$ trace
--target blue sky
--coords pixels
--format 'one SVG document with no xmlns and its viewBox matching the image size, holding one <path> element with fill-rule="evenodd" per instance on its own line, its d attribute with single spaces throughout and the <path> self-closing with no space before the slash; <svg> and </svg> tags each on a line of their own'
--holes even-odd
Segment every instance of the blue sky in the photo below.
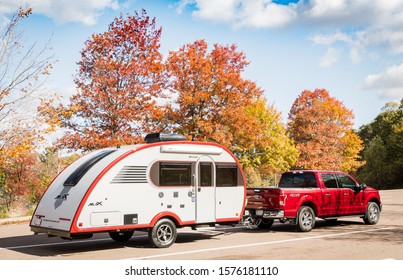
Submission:
<svg viewBox="0 0 403 280">
<path fill-rule="evenodd" d="M 303 0 L 299 1 L 269 0 L 101 0 L 95 1 L 67 0 L 0 0 L 0 24 L 4 23 L 9 12 L 29 3 L 34 13 L 22 24 L 27 42 L 41 45 L 50 39 L 56 64 L 47 82 L 50 89 L 67 98 L 76 92 L 73 79 L 84 43 L 92 34 L 105 31 L 112 20 L 121 13 L 126 14 L 145 8 L 151 17 L 156 17 L 157 23 L 162 29 L 161 50 L 163 54 L 199 39 L 205 39 L 211 47 L 214 43 L 225 44 L 236 44 L 239 50 L 244 52 L 250 64 L 244 73 L 244 77 L 256 82 L 265 92 L 268 102 L 273 104 L 283 115 L 284 122 L 293 102 L 302 91 L 324 88 L 354 112 L 356 128 L 373 120 L 387 102 L 403 99 L 403 0 Z"/>
</svg>

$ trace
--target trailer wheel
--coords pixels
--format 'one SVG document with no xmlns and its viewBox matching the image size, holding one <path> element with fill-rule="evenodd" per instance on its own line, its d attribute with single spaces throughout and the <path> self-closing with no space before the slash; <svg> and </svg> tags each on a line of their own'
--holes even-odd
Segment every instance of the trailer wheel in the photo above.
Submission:
<svg viewBox="0 0 403 280">
<path fill-rule="evenodd" d="M 150 229 L 148 234 L 149 238 L 150 241 L 153 246 L 160 248 L 165 248 L 169 247 L 175 242 L 177 235 L 177 230 L 175 225 L 173 221 L 165 218 L 160 220 L 155 224 L 153 228 Z"/>
<path fill-rule="evenodd" d="M 299 209 L 297 219 L 297 227 L 298 231 L 305 232 L 311 231 L 314 228 L 315 224 L 315 214 L 312 208 L 308 206 L 303 206 Z"/>
<path fill-rule="evenodd" d="M 132 236 L 134 232 L 135 231 L 122 231 L 118 232 L 114 231 L 113 232 L 109 232 L 109 236 L 115 241 L 120 242 L 125 242 L 129 240 Z"/>
<path fill-rule="evenodd" d="M 268 229 L 273 225 L 274 221 L 274 219 L 262 219 L 260 223 L 258 225 L 259 228 L 262 229 Z"/>
<path fill-rule="evenodd" d="M 377 223 L 379 221 L 380 215 L 380 210 L 378 204 L 374 202 L 369 202 L 367 206 L 366 212 L 364 217 L 363 219 L 366 225 L 367 224 L 372 225 Z"/>
</svg>

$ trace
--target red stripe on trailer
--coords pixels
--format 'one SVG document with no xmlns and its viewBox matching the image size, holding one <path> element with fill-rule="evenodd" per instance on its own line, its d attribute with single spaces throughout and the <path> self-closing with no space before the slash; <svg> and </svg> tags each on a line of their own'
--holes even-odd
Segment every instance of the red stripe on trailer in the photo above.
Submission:
<svg viewBox="0 0 403 280">
<path fill-rule="evenodd" d="M 216 219 L 216 223 L 219 223 L 217 224 L 222 223 L 237 222 L 241 219 L 237 218 L 224 218 L 222 219 Z"/>
<path fill-rule="evenodd" d="M 176 220 L 177 224 L 178 224 L 181 226 L 191 225 L 195 224 L 195 222 L 194 220 L 188 221 L 183 222 L 175 213 L 166 211 L 164 212 L 158 213 L 151 221 L 149 225 L 149 227 L 153 227 L 156 223 L 156 222 L 162 218 L 166 218 L 170 217 Z"/>
</svg>

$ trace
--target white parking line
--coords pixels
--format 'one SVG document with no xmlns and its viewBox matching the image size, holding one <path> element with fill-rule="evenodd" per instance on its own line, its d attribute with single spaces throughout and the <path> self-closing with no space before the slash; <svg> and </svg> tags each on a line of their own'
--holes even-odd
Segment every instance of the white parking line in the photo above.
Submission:
<svg viewBox="0 0 403 280">
<path fill-rule="evenodd" d="M 238 245 L 212 248 L 204 249 L 189 251 L 178 252 L 174 253 L 146 256 L 135 258 L 130 258 L 126 260 L 152 259 L 153 258 L 166 257 L 180 255 L 197 253 L 240 248 L 258 246 L 275 244 L 307 240 L 324 238 L 354 234 L 372 232 L 386 230 L 391 230 L 396 228 L 394 227 L 385 227 L 387 228 L 372 229 L 361 231 L 356 231 L 348 232 L 326 235 L 305 237 L 299 238 L 290 239 L 273 241 L 258 243 L 254 243 Z M 85 240 L 66 242 L 62 242 L 42 244 L 25 245 L 5 247 L 0 247 L 0 250 L 11 250 L 29 248 L 41 247 L 45 247 L 57 245 L 68 245 L 80 243 L 86 243 L 111 240 L 110 238 L 104 238 L 102 239 Z M 219 229 L 225 229 L 223 230 L 233 229 L 233 227 L 228 228 L 217 228 L 216 233 L 219 232 Z M 146 237 L 149 235 L 137 235 L 133 238 L 140 237 Z M 184 232 L 195 232 L 193 231 L 181 231 Z M 209 232 L 213 232 L 213 230 L 208 230 Z"/>
<path fill-rule="evenodd" d="M 219 247 L 204 249 L 180 252 L 165 254 L 146 256 L 135 258 L 124 259 L 127 260 L 136 260 L 149 259 L 167 257 L 182 255 L 189 254 L 193 254 L 207 252 L 224 250 L 240 248 L 259 246 L 291 242 L 308 240 L 326 238 L 346 235 L 363 233 L 374 232 L 378 231 L 391 230 L 395 229 L 395 227 L 385 227 L 387 228 L 372 229 L 360 231 L 355 231 L 333 234 L 317 236 L 311 236 L 307 237 L 297 238 L 282 240 L 271 241 L 267 242 L 255 243 L 244 244 L 231 246 Z"/>
<path fill-rule="evenodd" d="M 29 248 L 42 247 L 46 247 L 56 245 L 68 245 L 80 243 L 86 243 L 111 240 L 111 238 L 105 238 L 101 239 L 95 239 L 89 240 L 89 239 L 77 241 L 68 241 L 52 243 L 41 244 L 25 245 L 14 246 L 6 247 L 0 247 L 0 250 L 9 250 L 20 249 Z M 197 231 L 202 232 L 211 232 L 218 233 L 222 230 L 228 230 L 235 229 L 235 227 L 220 227 L 216 229 L 200 229 Z M 195 233 L 195 231 L 193 230 L 185 230 L 183 231 L 179 231 L 181 232 L 190 233 L 188 232 Z M 139 237 L 148 237 L 148 235 L 136 235 L 132 237 L 134 238 Z M 241 227 L 237 227 L 238 229 L 243 227 L 242 225 Z"/>
</svg>

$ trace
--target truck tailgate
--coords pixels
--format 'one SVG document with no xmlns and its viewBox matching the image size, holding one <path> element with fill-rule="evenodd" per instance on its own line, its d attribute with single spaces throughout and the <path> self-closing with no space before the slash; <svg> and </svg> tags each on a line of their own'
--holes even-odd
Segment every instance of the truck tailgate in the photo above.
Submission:
<svg viewBox="0 0 403 280">
<path fill-rule="evenodd" d="M 278 188 L 248 188 L 247 191 L 247 202 L 246 209 L 281 209 L 283 204 L 282 198 L 283 200 L 282 190 Z"/>
</svg>

